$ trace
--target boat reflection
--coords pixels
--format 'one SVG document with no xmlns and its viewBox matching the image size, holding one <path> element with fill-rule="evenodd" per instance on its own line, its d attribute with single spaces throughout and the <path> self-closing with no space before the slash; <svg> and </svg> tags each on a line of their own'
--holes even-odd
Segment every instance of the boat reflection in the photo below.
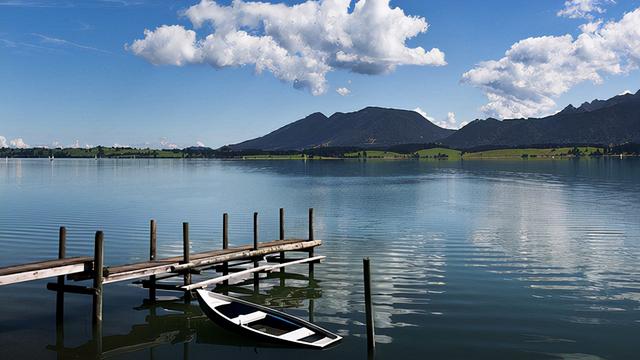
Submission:
<svg viewBox="0 0 640 360">
<path fill-rule="evenodd" d="M 278 347 L 278 345 L 257 342 L 217 326 L 202 312 L 196 301 L 183 297 L 171 296 L 153 300 L 145 299 L 141 305 L 133 309 L 137 311 L 148 311 L 143 323 L 132 324 L 128 333 L 96 337 L 102 331 L 94 331 L 94 338 L 77 347 L 64 347 L 64 324 L 58 321 L 56 325 L 56 345 L 48 345 L 47 349 L 57 352 L 57 359 L 110 358 L 132 353 L 146 351 L 151 359 L 155 359 L 154 348 L 163 345 L 183 344 L 183 359 L 189 359 L 190 344 L 202 344 L 256 348 L 265 347 Z M 262 284 L 264 290 L 257 292 L 244 286 L 253 281 L 247 281 L 227 286 L 218 286 L 217 291 L 257 303 L 282 309 L 299 309 L 308 301 L 308 319 L 313 322 L 314 300 L 320 298 L 322 293 L 317 282 L 302 275 L 291 273 L 273 273 L 268 278 L 280 278 L 280 284 L 268 287 Z M 297 286 L 285 285 L 285 280 L 294 280 Z M 307 280 L 301 284 L 300 280 Z"/>
</svg>

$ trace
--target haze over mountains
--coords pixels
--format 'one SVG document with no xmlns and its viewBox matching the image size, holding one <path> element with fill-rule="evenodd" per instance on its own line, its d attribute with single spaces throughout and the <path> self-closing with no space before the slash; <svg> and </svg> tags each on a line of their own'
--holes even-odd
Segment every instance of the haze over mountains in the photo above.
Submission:
<svg viewBox="0 0 640 360">
<path fill-rule="evenodd" d="M 230 146 L 234 150 L 300 150 L 321 147 L 342 147 L 379 148 L 405 144 L 415 144 L 438 143 L 457 149 L 468 149 L 480 147 L 517 147 L 550 144 L 588 144 L 601 145 L 620 144 L 628 142 L 640 143 L 640 90 L 635 94 L 619 95 L 607 100 L 596 100 L 584 103 L 578 108 L 570 105 L 557 114 L 541 118 L 499 120 L 491 118 L 484 120 L 475 120 L 458 131 L 441 128 L 414 111 L 368 107 L 359 111 L 348 113 L 336 113 L 328 117 L 321 113 L 315 113 L 261 137 Z"/>
</svg>

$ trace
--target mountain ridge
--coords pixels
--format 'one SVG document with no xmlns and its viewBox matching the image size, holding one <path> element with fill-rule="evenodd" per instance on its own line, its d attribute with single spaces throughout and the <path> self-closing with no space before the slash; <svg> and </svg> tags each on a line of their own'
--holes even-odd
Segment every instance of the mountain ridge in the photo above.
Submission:
<svg viewBox="0 0 640 360">
<path fill-rule="evenodd" d="M 355 112 L 337 112 L 328 117 L 321 113 L 317 112 L 280 128 L 266 135 L 229 146 L 232 150 L 301 150 L 306 148 L 351 146 L 360 147 L 389 146 L 404 144 L 408 142 L 427 143 L 442 140 L 454 131 L 439 127 L 414 111 L 369 106 Z"/>
<path fill-rule="evenodd" d="M 468 149 L 482 147 L 517 147 L 542 144 L 594 144 L 607 145 L 631 142 L 640 143 L 640 90 L 634 94 L 630 93 L 618 95 L 606 100 L 594 100 L 582 103 L 579 107 L 569 105 L 557 113 L 549 116 L 538 118 L 500 120 L 493 118 L 477 119 L 458 130 L 443 129 L 414 111 L 370 106 L 354 112 L 337 112 L 328 117 L 322 113 L 316 112 L 260 137 L 228 146 L 232 150 L 244 151 L 249 150 L 277 151 L 284 150 L 300 150 L 324 147 L 352 147 L 361 148 L 388 147 L 407 144 L 436 143 L 459 149 Z"/>
</svg>

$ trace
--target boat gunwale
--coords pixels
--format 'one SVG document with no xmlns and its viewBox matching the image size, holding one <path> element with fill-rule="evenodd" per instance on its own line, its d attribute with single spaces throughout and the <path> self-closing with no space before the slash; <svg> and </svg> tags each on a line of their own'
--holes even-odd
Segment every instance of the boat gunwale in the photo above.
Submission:
<svg viewBox="0 0 640 360">
<path fill-rule="evenodd" d="M 261 337 L 268 337 L 281 343 L 290 344 L 297 344 L 306 347 L 321 349 L 329 348 L 342 340 L 341 336 L 333 333 L 319 326 L 307 321 L 281 311 L 240 299 L 227 296 L 203 289 L 197 289 L 198 298 L 202 300 L 211 311 L 213 311 L 230 325 L 234 325 L 252 333 L 256 336 Z M 212 294 L 216 298 L 230 303 L 235 302 L 260 310 L 270 315 L 280 317 L 297 325 L 304 325 L 299 328 L 306 327 L 313 331 L 331 339 L 331 341 L 323 345 L 314 345 L 314 343 L 283 339 L 280 336 L 274 335 L 251 328 L 248 324 L 236 324 L 233 320 L 222 313 L 216 308 L 222 304 L 211 307 L 200 293 L 201 291 L 205 293 Z"/>
</svg>

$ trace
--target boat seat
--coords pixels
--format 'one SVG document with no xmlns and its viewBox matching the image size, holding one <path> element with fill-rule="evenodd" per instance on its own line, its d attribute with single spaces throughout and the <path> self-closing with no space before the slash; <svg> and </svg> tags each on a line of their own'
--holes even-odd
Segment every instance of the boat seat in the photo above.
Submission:
<svg viewBox="0 0 640 360">
<path fill-rule="evenodd" d="M 234 322 L 239 325 L 248 324 L 255 321 L 261 320 L 265 318 L 267 314 L 264 312 L 260 311 L 256 311 L 251 313 L 243 315 L 241 315 L 231 320 Z"/>
<path fill-rule="evenodd" d="M 315 334 L 315 332 L 304 327 L 284 334 L 278 337 L 280 338 L 280 339 L 292 341 L 296 341 L 311 335 Z"/>
<path fill-rule="evenodd" d="M 328 337 L 325 337 L 312 343 L 314 345 L 321 347 L 323 347 L 330 343 L 334 342 L 335 340 Z"/>
</svg>

